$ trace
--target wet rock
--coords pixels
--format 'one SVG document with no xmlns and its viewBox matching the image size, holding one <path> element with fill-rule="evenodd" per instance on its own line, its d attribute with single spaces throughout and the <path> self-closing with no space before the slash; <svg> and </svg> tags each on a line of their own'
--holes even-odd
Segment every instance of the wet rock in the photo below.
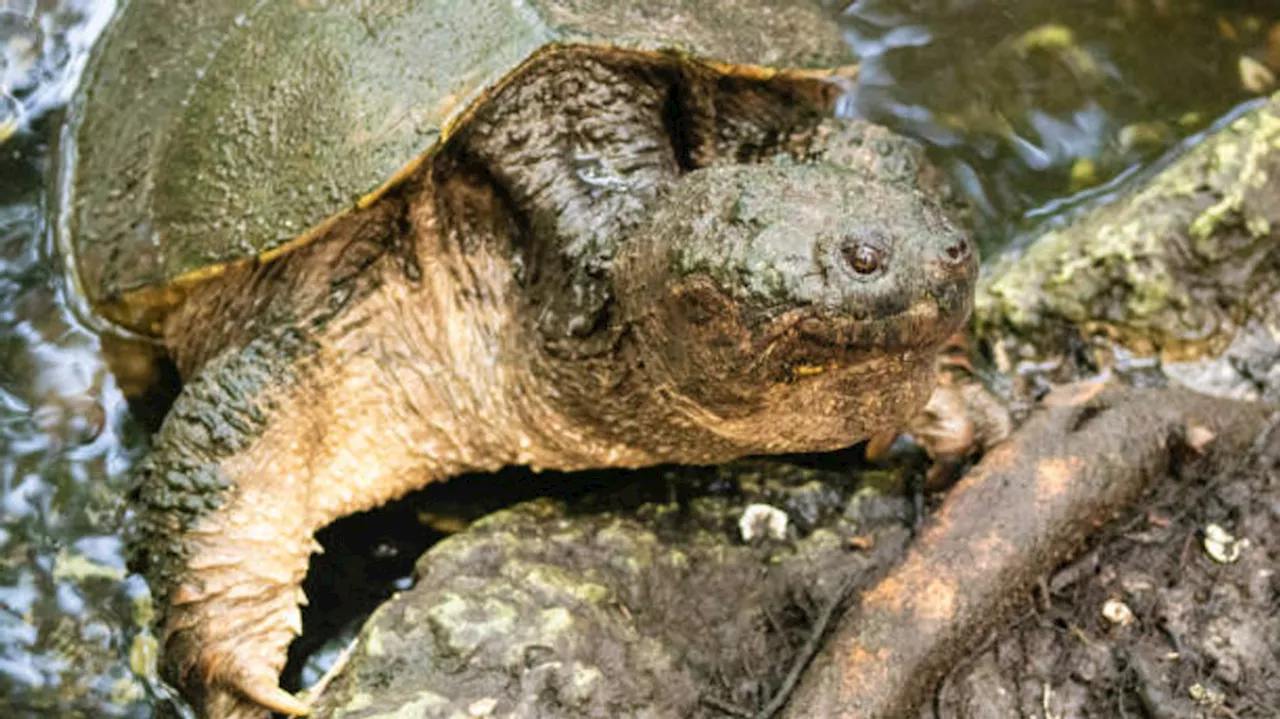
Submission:
<svg viewBox="0 0 1280 719">
<path fill-rule="evenodd" d="M 315 717 L 467 716 L 522 717 L 723 717 L 706 699 L 755 710 L 774 690 L 806 635 L 812 617 L 848 578 L 868 577 L 900 553 L 908 532 L 884 505 L 900 502 L 863 493 L 855 500 L 850 474 L 763 462 L 695 472 L 721 478 L 708 484 L 734 486 L 733 491 L 676 504 L 648 503 L 624 511 L 585 511 L 577 504 L 541 499 L 490 515 L 430 550 L 418 561 L 416 586 L 385 603 L 366 623 L 346 662 L 315 700 Z M 750 503 L 789 496 L 805 496 L 805 511 L 826 521 L 799 538 L 793 529 L 786 541 L 762 536 L 748 544 L 741 540 L 737 523 Z M 876 536 L 873 550 L 854 551 L 846 540 L 854 534 Z M 819 508 L 812 488 L 821 480 L 831 507 Z"/>
<path fill-rule="evenodd" d="M 1012 370 L 1018 362 L 1054 357 L 1082 364 L 1080 346 L 1088 348 L 1083 364 L 1105 366 L 1132 355 L 1158 358 L 1167 377 L 1205 392 L 1235 398 L 1276 400 L 1280 395 L 1280 213 L 1280 98 L 1279 94 L 1219 128 L 1204 141 L 1132 182 L 1121 195 L 1063 220 L 1035 239 L 1025 252 L 999 262 L 986 273 L 975 301 L 975 324 L 979 335 L 1007 360 L 1003 369 Z"/>
</svg>

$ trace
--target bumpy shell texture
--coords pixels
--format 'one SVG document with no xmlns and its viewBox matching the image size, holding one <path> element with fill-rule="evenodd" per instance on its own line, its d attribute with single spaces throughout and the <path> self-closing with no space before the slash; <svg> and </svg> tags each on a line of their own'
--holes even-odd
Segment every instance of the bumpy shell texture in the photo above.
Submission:
<svg viewBox="0 0 1280 719">
<path fill-rule="evenodd" d="M 308 240 L 337 215 L 371 201 L 430 154 L 515 69 L 549 45 L 609 46 L 716 59 L 748 72 L 819 71 L 852 63 L 848 48 L 818 3 L 807 0 L 470 0 L 385 0 L 373 3 L 350 0 L 134 0 L 99 47 L 73 117 L 78 127 L 71 230 L 82 285 L 96 307 L 111 319 L 140 331 L 154 331 L 157 318 L 191 285 L 221 272 L 228 263 L 274 256 Z"/>
</svg>

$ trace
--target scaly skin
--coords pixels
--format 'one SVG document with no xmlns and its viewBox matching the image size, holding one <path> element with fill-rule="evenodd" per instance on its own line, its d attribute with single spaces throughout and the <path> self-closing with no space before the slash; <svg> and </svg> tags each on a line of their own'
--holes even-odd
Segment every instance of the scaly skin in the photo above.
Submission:
<svg viewBox="0 0 1280 719">
<path fill-rule="evenodd" d="M 150 578 L 162 609 L 163 670 L 207 717 L 262 717 L 268 709 L 299 715 L 307 708 L 276 684 L 288 644 L 299 633 L 300 588 L 318 529 L 344 515 L 375 507 L 436 480 L 516 463 L 541 468 L 636 467 L 665 462 L 714 463 L 749 454 L 833 450 L 902 423 L 927 400 L 934 383 L 933 356 L 968 315 L 976 269 L 975 253 L 928 192 L 929 171 L 918 150 L 865 123 L 803 123 L 791 140 L 741 125 L 734 142 L 775 142 L 793 159 L 744 165 L 725 137 L 693 149 L 658 144 L 667 93 L 632 91 L 612 135 L 593 130 L 591 143 L 615 143 L 613 172 L 631 171 L 635 195 L 604 191 L 534 156 L 521 165 L 519 147 L 555 148 L 580 134 L 571 128 L 544 139 L 511 132 L 541 125 L 480 117 L 428 166 L 371 207 L 351 214 L 320 239 L 266 265 L 239 267 L 196 289 L 166 323 L 165 340 L 187 382 L 140 472 L 134 564 Z M 708 167 L 683 171 L 673 153 L 687 151 Z M 572 95 L 585 103 L 614 101 L 588 86 Z M 610 65 L 590 69 L 608 90 Z M 559 312 L 594 312 L 586 325 Z"/>
</svg>

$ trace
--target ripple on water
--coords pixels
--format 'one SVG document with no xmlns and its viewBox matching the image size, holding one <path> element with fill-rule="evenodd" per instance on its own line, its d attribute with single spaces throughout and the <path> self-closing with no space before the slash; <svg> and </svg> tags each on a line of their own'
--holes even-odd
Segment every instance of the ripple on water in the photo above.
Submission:
<svg viewBox="0 0 1280 719">
<path fill-rule="evenodd" d="M 0 717 L 150 716 L 141 682 L 134 677 L 126 660 L 146 587 L 126 575 L 119 531 L 122 483 L 140 437 L 130 426 L 123 400 L 102 359 L 97 338 L 74 320 L 63 301 L 60 265 L 48 250 L 45 216 L 50 158 L 47 140 L 57 128 L 48 112 L 65 102 L 91 42 L 101 30 L 115 3 L 0 0 L 0 217 Z"/>
<path fill-rule="evenodd" d="M 1167 2 L 1158 0 L 855 0 L 845 3 L 841 16 L 847 39 L 863 59 L 860 83 L 851 104 L 854 112 L 904 130 L 933 144 L 965 193 L 976 200 L 984 248 L 993 250 L 1034 226 L 1045 214 L 1035 209 L 1068 195 L 1087 201 L 1110 181 L 1150 162 L 1238 104 L 1277 88 L 1247 76 L 1242 68 L 1270 68 L 1265 72 L 1280 73 L 1280 9 L 1273 0 L 1240 0 L 1224 3 Z"/>
</svg>

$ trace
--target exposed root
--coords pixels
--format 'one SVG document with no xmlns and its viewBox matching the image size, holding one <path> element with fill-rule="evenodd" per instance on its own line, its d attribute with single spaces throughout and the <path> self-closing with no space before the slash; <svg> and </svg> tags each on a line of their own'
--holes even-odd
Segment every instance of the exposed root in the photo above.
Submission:
<svg viewBox="0 0 1280 719">
<path fill-rule="evenodd" d="M 942 676 L 1026 601 L 1037 580 L 1076 552 L 1088 536 L 1139 496 L 1150 483 L 1188 464 L 1248 453 L 1274 407 L 1206 397 L 1184 390 L 1127 390 L 1115 387 L 1077 387 L 1075 392 L 1059 394 L 1005 443 L 995 448 L 948 496 L 942 508 L 899 567 L 879 582 L 843 620 L 829 644 L 814 662 L 783 716 L 793 719 L 812 717 L 879 719 L 904 716 L 927 699 Z M 1201 443 L 1204 455 L 1186 446 L 1190 428 Z"/>
</svg>

